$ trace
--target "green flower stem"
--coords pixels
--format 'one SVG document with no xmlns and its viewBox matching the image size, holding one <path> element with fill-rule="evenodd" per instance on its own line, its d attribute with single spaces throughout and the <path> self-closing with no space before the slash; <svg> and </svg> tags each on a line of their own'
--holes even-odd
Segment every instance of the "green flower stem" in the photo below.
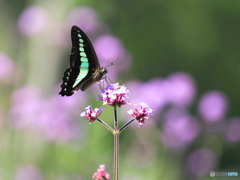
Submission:
<svg viewBox="0 0 240 180">
<path fill-rule="evenodd" d="M 133 119 L 128 122 L 119 129 L 118 128 L 118 123 L 117 112 L 117 108 L 116 106 L 112 106 L 114 107 L 114 128 L 110 127 L 108 124 L 101 120 L 102 119 L 97 118 L 97 121 L 104 125 L 106 128 L 112 132 L 113 132 L 114 138 L 114 157 L 113 174 L 113 180 L 118 180 L 119 168 L 119 136 L 120 132 L 124 130 L 128 125 L 132 123 L 135 119 Z"/>
<path fill-rule="evenodd" d="M 133 119 L 129 121 L 125 124 L 119 129 L 119 133 L 121 133 L 128 125 L 132 123 L 135 119 Z"/>
<path fill-rule="evenodd" d="M 114 137 L 114 159 L 113 174 L 113 178 L 114 180 L 118 180 L 118 175 L 119 171 L 118 173 L 119 165 L 119 133 L 118 126 L 117 111 L 115 106 L 114 109 L 114 129 L 113 133 Z"/>
<path fill-rule="evenodd" d="M 114 129 L 115 131 L 118 130 L 118 125 L 117 112 L 116 106 L 114 106 Z"/>
<path fill-rule="evenodd" d="M 114 179 L 113 177 L 114 180 L 118 180 L 118 176 L 119 170 L 118 172 L 119 166 L 119 131 L 118 131 L 114 133 L 114 162 L 113 175 Z"/>
<path fill-rule="evenodd" d="M 114 129 L 108 125 L 108 124 L 101 120 L 102 119 L 97 118 L 98 121 L 102 124 L 108 129 L 112 132 L 114 132 Z"/>
</svg>

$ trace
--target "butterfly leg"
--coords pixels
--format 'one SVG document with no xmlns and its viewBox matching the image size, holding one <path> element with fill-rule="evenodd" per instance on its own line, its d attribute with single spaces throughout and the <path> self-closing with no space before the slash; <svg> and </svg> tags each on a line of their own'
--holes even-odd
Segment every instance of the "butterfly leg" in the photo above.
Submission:
<svg viewBox="0 0 240 180">
<path fill-rule="evenodd" d="M 105 82 L 101 83 L 101 80 L 97 82 L 98 85 L 101 90 L 102 92 L 104 88 L 104 83 Z"/>
<path fill-rule="evenodd" d="M 108 84 L 113 84 L 109 77 L 105 76 L 104 78 L 107 84 L 110 85 Z"/>
</svg>

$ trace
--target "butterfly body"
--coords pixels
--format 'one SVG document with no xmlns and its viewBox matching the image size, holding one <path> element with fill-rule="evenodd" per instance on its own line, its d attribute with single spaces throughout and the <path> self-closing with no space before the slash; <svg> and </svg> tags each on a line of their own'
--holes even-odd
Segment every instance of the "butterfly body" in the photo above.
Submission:
<svg viewBox="0 0 240 180">
<path fill-rule="evenodd" d="M 70 56 L 70 67 L 66 69 L 64 73 L 63 82 L 61 86 L 61 90 L 59 94 L 63 96 L 70 96 L 76 91 L 80 89 L 83 91 L 93 84 L 94 83 L 99 81 L 103 78 L 107 72 L 107 69 L 103 67 L 100 67 L 98 59 L 94 49 L 90 41 L 87 36 L 79 27 L 75 26 L 73 26 L 71 30 L 72 48 Z"/>
</svg>

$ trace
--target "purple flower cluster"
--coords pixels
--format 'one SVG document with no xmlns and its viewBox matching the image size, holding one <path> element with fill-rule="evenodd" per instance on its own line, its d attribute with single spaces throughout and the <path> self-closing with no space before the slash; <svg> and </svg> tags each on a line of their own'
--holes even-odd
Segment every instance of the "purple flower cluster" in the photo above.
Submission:
<svg viewBox="0 0 240 180">
<path fill-rule="evenodd" d="M 106 87 L 98 96 L 98 99 L 101 101 L 103 101 L 103 105 L 110 105 L 116 107 L 121 107 L 123 105 L 130 104 L 130 101 L 128 100 L 129 96 L 129 90 L 127 90 L 125 86 L 121 86 L 117 83 L 115 84 L 111 84 Z"/>
<path fill-rule="evenodd" d="M 109 105 L 115 107 L 120 107 L 123 105 L 130 104 L 129 97 L 130 93 L 129 92 L 123 84 L 122 86 L 117 83 L 108 85 L 104 90 L 103 88 L 102 92 L 98 95 L 98 99 L 103 102 L 103 105 Z M 134 109 L 129 110 L 128 112 L 132 117 L 133 115 L 134 119 L 138 121 L 140 127 L 144 125 L 146 125 L 146 119 L 147 121 L 149 115 L 152 115 L 153 110 L 145 103 L 141 102 L 143 103 L 136 104 L 134 105 Z M 81 117 L 86 117 L 89 123 L 91 123 L 95 121 L 101 113 L 103 109 L 101 108 L 97 108 L 93 109 L 93 108 L 89 106 L 85 108 L 85 112 L 81 113 Z"/>
<path fill-rule="evenodd" d="M 134 107 L 133 111 L 132 109 L 128 111 L 129 114 L 135 118 L 133 119 L 136 119 L 139 123 L 139 127 L 144 126 L 142 125 L 146 125 L 146 124 L 145 120 L 148 119 L 149 114 L 150 115 L 152 115 L 153 110 L 145 103 L 138 103 L 140 104 L 135 104 Z"/>
<path fill-rule="evenodd" d="M 100 165 L 98 170 L 97 168 L 97 172 L 94 173 L 92 177 L 94 180 L 109 180 L 110 178 L 110 174 L 106 172 L 105 171 L 105 165 L 101 165 Z"/>
<path fill-rule="evenodd" d="M 102 108 L 96 108 L 94 109 L 90 106 L 88 106 L 85 108 L 85 112 L 81 113 L 82 118 L 83 117 L 86 117 L 87 119 L 90 124 L 96 120 L 100 115 L 104 109 Z"/>
</svg>

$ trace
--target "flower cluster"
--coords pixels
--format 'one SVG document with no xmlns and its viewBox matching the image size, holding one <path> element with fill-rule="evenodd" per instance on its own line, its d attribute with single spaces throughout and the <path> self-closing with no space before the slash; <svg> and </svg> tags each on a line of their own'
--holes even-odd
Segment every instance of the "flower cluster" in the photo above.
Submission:
<svg viewBox="0 0 240 180">
<path fill-rule="evenodd" d="M 150 115 L 152 115 L 153 110 L 145 103 L 139 103 L 139 105 L 135 104 L 134 107 L 133 111 L 132 109 L 128 111 L 129 114 L 135 118 L 133 119 L 136 119 L 139 123 L 139 127 L 144 126 L 142 125 L 146 125 L 146 124 L 145 120 L 148 119 L 149 114 Z"/>
<path fill-rule="evenodd" d="M 130 101 L 128 101 L 129 95 L 129 90 L 127 90 L 125 86 L 121 86 L 117 83 L 113 84 L 109 84 L 98 96 L 98 99 L 102 101 L 104 105 L 110 105 L 114 107 L 121 107 L 121 106 L 126 104 L 130 104 Z M 132 117 L 133 115 L 134 119 L 138 121 L 138 126 L 140 127 L 146 124 L 145 120 L 149 118 L 147 117 L 152 114 L 153 110 L 145 103 L 141 102 L 143 103 L 136 104 L 134 105 L 134 109 L 129 110 L 128 112 Z M 82 117 L 86 117 L 89 123 L 91 123 L 95 121 L 101 113 L 103 109 L 101 108 L 97 108 L 93 109 L 93 108 L 89 106 L 85 108 L 85 113 L 84 111 L 81 115 Z"/>
<path fill-rule="evenodd" d="M 82 117 L 86 117 L 89 123 L 92 123 L 93 122 L 99 117 L 103 110 L 103 108 L 96 108 L 94 109 L 90 106 L 88 106 L 84 109 L 86 110 L 82 113 L 81 114 Z"/>
<path fill-rule="evenodd" d="M 125 86 L 121 86 L 117 83 L 113 84 L 111 84 L 106 87 L 98 96 L 98 99 L 102 101 L 103 101 L 103 105 L 110 105 L 116 107 L 116 106 L 121 107 L 121 105 L 130 104 L 130 101 L 128 101 L 129 95 L 129 90 L 127 90 Z"/>
<path fill-rule="evenodd" d="M 105 165 L 100 165 L 99 170 L 98 168 L 97 172 L 94 173 L 92 177 L 94 180 L 109 180 L 110 179 L 110 175 L 109 174 L 105 172 Z"/>
</svg>

